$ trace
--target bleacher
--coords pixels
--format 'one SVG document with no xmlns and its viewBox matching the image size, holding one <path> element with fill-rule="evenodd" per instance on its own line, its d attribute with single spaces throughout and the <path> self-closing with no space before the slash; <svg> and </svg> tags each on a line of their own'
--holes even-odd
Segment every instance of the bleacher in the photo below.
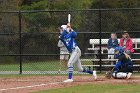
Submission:
<svg viewBox="0 0 140 93">
<path fill-rule="evenodd" d="M 80 60 L 85 62 L 88 61 L 90 61 L 94 63 L 91 65 L 84 65 L 82 66 L 94 67 L 98 67 L 101 65 L 97 64 L 101 61 L 102 61 L 102 67 L 111 67 L 115 66 L 110 64 L 110 63 L 107 62 L 114 62 L 114 63 L 118 60 L 116 59 L 108 59 L 108 57 L 107 57 L 101 59 L 92 57 L 90 58 L 84 58 Z M 94 55 L 95 51 L 99 51 L 100 49 L 99 44 L 100 46 L 100 39 L 91 39 L 90 38 L 89 43 L 92 47 L 87 49 L 89 50 L 88 51 L 92 52 L 91 55 L 93 53 Z M 107 52 L 108 48 L 107 47 L 108 39 L 101 39 L 101 54 L 104 55 L 108 55 L 108 53 L 105 53 Z M 140 47 L 138 47 L 138 44 L 140 44 L 140 38 L 134 38 L 132 39 L 133 45 L 133 47 L 135 51 L 140 50 Z M 132 56 L 132 60 L 134 64 L 134 67 L 138 67 L 139 71 L 140 69 L 140 58 L 133 58 Z M 134 55 L 139 56 L 140 55 L 139 51 L 138 53 L 135 52 L 131 54 Z M 120 39 L 118 39 L 118 42 L 120 42 Z M 107 51 L 105 52 L 103 51 Z M 107 63 L 109 64 L 106 64 Z"/>
<path fill-rule="evenodd" d="M 100 48 L 99 47 L 95 47 L 95 45 L 99 45 L 100 43 L 100 39 L 90 39 L 89 42 L 90 45 L 92 45 L 92 47 L 87 49 L 90 50 L 99 50 Z M 138 44 L 140 44 L 140 38 L 133 38 L 132 40 L 134 47 L 134 49 L 137 49 L 135 50 L 140 49 L 140 46 L 138 49 Z M 105 50 L 107 50 L 107 47 L 108 39 L 101 39 L 101 44 L 103 45 L 101 46 L 106 45 L 106 47 L 102 47 L 101 49 L 103 54 L 104 49 Z M 120 41 L 120 39 L 118 39 L 118 44 Z"/>
</svg>

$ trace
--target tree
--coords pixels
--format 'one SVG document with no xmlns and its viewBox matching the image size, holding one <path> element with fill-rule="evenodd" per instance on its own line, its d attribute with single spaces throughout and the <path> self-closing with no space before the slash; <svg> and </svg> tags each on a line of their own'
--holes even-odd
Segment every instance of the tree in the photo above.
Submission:
<svg viewBox="0 0 140 93">
<path fill-rule="evenodd" d="M 85 18 L 85 14 L 84 16 L 83 12 L 79 11 L 80 12 L 46 12 L 30 13 L 26 13 L 23 15 L 22 16 L 22 20 L 24 24 L 21 26 L 25 29 L 23 31 L 32 33 L 49 32 L 56 32 L 56 28 L 63 24 L 66 24 L 67 22 L 67 17 L 68 13 L 71 13 L 72 17 L 72 25 L 75 29 L 79 29 L 82 23 Z M 24 0 L 20 9 L 23 10 L 67 10 L 84 9 L 82 8 L 87 9 L 90 7 L 92 3 L 92 0 L 52 0 L 41 0 L 31 1 L 31 2 L 26 4 L 26 3 L 24 2 L 29 0 Z M 54 35 L 49 35 L 48 33 L 47 37 L 45 34 L 40 35 L 42 38 L 42 40 L 45 40 L 46 46 L 50 45 L 51 44 L 51 47 L 45 47 L 45 48 L 43 51 L 45 50 L 47 52 L 51 51 L 52 52 L 56 52 L 56 48 L 54 49 L 52 46 L 54 46 L 56 47 L 57 43 L 57 38 L 55 38 L 59 36 L 52 34 Z M 24 45 L 31 45 L 28 48 L 31 47 L 32 47 L 32 49 L 30 48 L 30 50 L 31 50 L 35 48 L 35 46 L 38 46 L 43 47 L 44 45 L 44 43 L 42 44 L 38 42 L 34 39 L 39 37 L 38 35 L 33 35 L 37 37 L 33 38 L 31 43 L 28 38 L 26 42 L 24 42 Z M 35 42 L 35 45 L 33 46 L 31 46 L 33 42 Z M 25 37 L 24 35 L 23 39 Z M 54 41 L 53 42 L 53 43 L 50 42 Z"/>
</svg>

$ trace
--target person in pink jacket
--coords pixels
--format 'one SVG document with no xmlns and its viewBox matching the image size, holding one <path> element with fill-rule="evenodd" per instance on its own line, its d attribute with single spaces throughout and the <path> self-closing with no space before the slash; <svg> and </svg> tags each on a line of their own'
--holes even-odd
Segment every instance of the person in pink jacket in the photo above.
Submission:
<svg viewBox="0 0 140 93">
<path fill-rule="evenodd" d="M 123 47 L 126 53 L 129 54 L 134 52 L 132 39 L 131 39 L 129 35 L 125 30 L 122 35 L 122 38 L 120 40 L 120 44 L 119 45 Z"/>
</svg>

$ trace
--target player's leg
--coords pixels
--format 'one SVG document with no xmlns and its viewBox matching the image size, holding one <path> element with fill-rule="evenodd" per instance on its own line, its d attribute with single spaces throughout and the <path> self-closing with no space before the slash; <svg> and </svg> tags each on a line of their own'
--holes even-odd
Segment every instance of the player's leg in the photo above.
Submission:
<svg viewBox="0 0 140 93">
<path fill-rule="evenodd" d="M 133 63 L 132 62 L 128 62 L 127 65 L 127 70 L 125 71 L 133 73 Z"/>
<path fill-rule="evenodd" d="M 113 47 L 111 50 L 111 55 L 112 53 L 111 58 L 112 59 L 114 59 L 114 55 L 115 49 Z M 114 65 L 114 63 L 115 62 L 111 61 L 111 65 Z"/>
<path fill-rule="evenodd" d="M 132 73 L 131 72 L 125 73 L 127 72 L 120 72 L 116 73 L 113 73 L 113 78 L 118 79 L 129 79 L 131 77 Z"/>
<path fill-rule="evenodd" d="M 78 62 L 79 59 L 81 55 L 81 49 L 80 51 L 79 47 L 76 47 L 71 54 L 70 58 L 68 62 L 68 79 L 73 79 L 72 78 L 73 68 L 73 64 L 77 62 Z M 83 71 L 83 69 L 80 63 L 79 69 L 82 71 Z M 69 81 L 70 80 L 68 80 L 68 81 Z M 64 82 L 65 82 L 65 81 L 64 80 Z"/>
<path fill-rule="evenodd" d="M 121 79 L 125 79 L 123 78 L 129 79 L 131 77 L 133 70 L 133 66 L 132 62 L 127 62 L 127 63 L 122 65 L 123 70 L 122 71 L 124 72 L 120 72 L 114 71 L 113 76 L 114 78 Z M 119 63 L 117 64 L 116 68 L 120 66 L 118 64 L 121 64 Z"/>
<path fill-rule="evenodd" d="M 114 48 L 110 48 L 108 51 L 108 55 L 109 53 L 108 58 L 109 59 L 114 59 L 114 53 L 115 49 Z M 111 65 L 113 65 L 113 61 L 111 61 Z M 111 54 L 112 54 L 112 55 L 111 56 Z"/>
<path fill-rule="evenodd" d="M 108 49 L 108 59 L 112 58 L 111 57 L 111 54 L 110 56 L 111 52 L 111 49 Z"/>
<path fill-rule="evenodd" d="M 95 80 L 97 79 L 96 71 L 92 71 L 87 68 L 83 68 L 81 64 L 80 57 L 76 63 L 75 63 L 77 67 L 79 72 L 83 72 L 88 73 L 93 75 Z"/>
<path fill-rule="evenodd" d="M 78 53 L 77 52 L 73 52 L 68 62 L 68 72 L 69 74 L 68 79 L 72 79 L 73 68 L 73 64 L 77 59 Z"/>
<path fill-rule="evenodd" d="M 112 78 L 118 79 L 122 79 L 127 78 L 127 73 L 123 72 L 114 72 L 112 76 L 114 77 Z"/>
<path fill-rule="evenodd" d="M 77 51 L 75 48 L 71 54 L 70 58 L 68 62 L 68 79 L 63 82 L 72 82 L 73 80 L 72 81 L 73 68 L 73 63 L 75 63 L 78 59 L 80 56 L 80 55 Z"/>
<path fill-rule="evenodd" d="M 114 71 L 114 72 L 118 72 L 120 69 L 121 65 L 122 65 L 120 61 L 119 61 L 115 64 Z"/>
<path fill-rule="evenodd" d="M 133 63 L 132 62 L 128 62 L 126 65 L 127 67 L 126 68 L 127 76 L 126 80 L 127 79 L 131 78 L 131 76 L 133 72 Z"/>
<path fill-rule="evenodd" d="M 80 59 L 81 53 L 81 51 L 79 47 L 76 49 L 79 56 L 76 57 L 78 57 L 77 60 L 78 61 L 74 61 L 76 65 L 76 67 L 77 67 L 79 72 L 83 72 L 91 74 L 93 74 L 93 75 L 95 78 L 96 80 L 97 76 L 95 71 L 88 70 L 90 69 L 84 68 L 82 67 Z"/>
<path fill-rule="evenodd" d="M 76 68 L 77 67 L 79 72 L 87 72 L 85 73 L 93 74 L 93 71 L 86 69 L 88 68 L 83 68 L 81 64 L 81 63 L 79 58 L 75 64 L 76 64 Z"/>
<path fill-rule="evenodd" d="M 114 53 L 115 49 L 114 48 L 110 48 L 112 49 L 110 50 L 112 55 L 111 54 L 111 59 L 114 59 Z"/>
<path fill-rule="evenodd" d="M 83 72 L 84 69 L 83 69 L 80 61 L 81 51 L 78 46 L 77 48 L 76 46 L 75 53 L 76 51 L 75 59 L 73 59 L 73 65 L 75 62 L 76 67 L 77 67 L 79 72 Z"/>
</svg>

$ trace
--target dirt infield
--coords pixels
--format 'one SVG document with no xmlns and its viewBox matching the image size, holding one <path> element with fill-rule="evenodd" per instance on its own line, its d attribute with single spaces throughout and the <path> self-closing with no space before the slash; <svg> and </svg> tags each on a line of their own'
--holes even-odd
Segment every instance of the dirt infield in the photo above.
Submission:
<svg viewBox="0 0 140 93">
<path fill-rule="evenodd" d="M 121 84 L 119 83 L 124 84 L 125 84 L 132 83 L 137 84 L 135 83 L 140 84 L 140 77 L 136 76 L 134 76 L 130 79 L 129 80 L 117 79 L 118 80 L 112 79 L 106 79 L 102 76 L 98 77 L 99 78 L 95 81 L 91 76 L 74 76 L 74 82 L 72 83 L 63 83 L 62 81 L 68 78 L 66 77 L 68 76 L 32 76 L 28 77 L 20 77 L 4 78 L 0 78 L 0 93 L 27 93 L 34 92 L 42 90 L 52 89 L 56 88 L 60 88 L 72 86 L 87 84 L 91 83 L 95 84 L 104 83 Z"/>
</svg>

